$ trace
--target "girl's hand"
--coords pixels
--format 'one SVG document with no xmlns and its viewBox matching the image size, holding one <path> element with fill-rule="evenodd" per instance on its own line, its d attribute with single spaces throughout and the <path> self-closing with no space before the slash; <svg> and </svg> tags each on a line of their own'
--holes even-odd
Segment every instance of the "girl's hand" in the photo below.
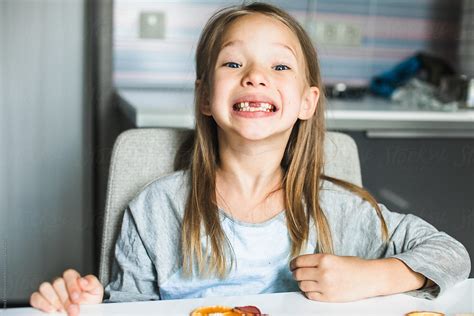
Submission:
<svg viewBox="0 0 474 316">
<path fill-rule="evenodd" d="M 97 304 L 102 302 L 104 290 L 102 285 L 94 275 L 88 275 L 82 278 L 78 272 L 72 269 L 69 269 L 64 272 L 62 277 L 56 278 L 52 283 L 46 282 L 41 284 L 38 291 L 33 293 L 30 298 L 30 302 L 31 306 L 45 312 L 49 313 L 58 311 L 65 312 L 69 315 L 78 315 L 80 310 L 79 304 Z"/>
<path fill-rule="evenodd" d="M 291 261 L 290 266 L 294 278 L 298 283 L 299 287 L 308 299 L 329 302 L 344 302 L 357 300 L 377 295 L 372 280 L 378 276 L 370 271 L 370 260 L 366 260 L 358 257 L 346 257 L 327 254 L 310 254 L 296 257 Z"/>
</svg>

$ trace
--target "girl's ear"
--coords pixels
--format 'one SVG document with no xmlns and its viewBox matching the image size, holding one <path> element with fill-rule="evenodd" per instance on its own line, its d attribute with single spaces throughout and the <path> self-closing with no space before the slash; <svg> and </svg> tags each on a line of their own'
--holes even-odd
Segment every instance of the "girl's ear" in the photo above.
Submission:
<svg viewBox="0 0 474 316">
<path fill-rule="evenodd" d="M 210 106 L 209 101 L 208 94 L 204 91 L 200 90 L 203 89 L 202 85 L 202 81 L 199 79 L 198 78 L 195 82 L 195 89 L 196 93 L 203 94 L 204 94 L 204 97 L 202 99 L 204 103 L 199 104 L 199 107 L 200 111 L 203 115 L 210 116 L 211 116 Z"/>
<path fill-rule="evenodd" d="M 311 118 L 314 114 L 317 107 L 318 102 L 320 93 L 319 88 L 315 86 L 312 86 L 307 89 L 303 100 L 302 101 L 302 106 L 301 106 L 298 118 L 302 120 L 307 120 Z"/>
</svg>

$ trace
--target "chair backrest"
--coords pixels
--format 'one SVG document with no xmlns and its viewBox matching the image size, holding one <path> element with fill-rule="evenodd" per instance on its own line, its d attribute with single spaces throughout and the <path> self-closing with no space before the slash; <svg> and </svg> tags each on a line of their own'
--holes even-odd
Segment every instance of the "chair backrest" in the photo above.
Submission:
<svg viewBox="0 0 474 316">
<path fill-rule="evenodd" d="M 117 138 L 112 152 L 103 225 L 99 271 L 99 279 L 104 286 L 109 283 L 110 271 L 114 254 L 115 242 L 119 233 L 124 210 L 128 204 L 143 187 L 155 179 L 166 174 L 173 172 L 175 155 L 181 144 L 193 131 L 168 128 L 155 128 L 151 129 L 133 129 L 125 131 Z M 325 149 L 325 174 L 360 185 L 362 184 L 358 153 L 356 144 L 350 136 L 341 133 L 329 132 L 326 134 Z"/>
</svg>

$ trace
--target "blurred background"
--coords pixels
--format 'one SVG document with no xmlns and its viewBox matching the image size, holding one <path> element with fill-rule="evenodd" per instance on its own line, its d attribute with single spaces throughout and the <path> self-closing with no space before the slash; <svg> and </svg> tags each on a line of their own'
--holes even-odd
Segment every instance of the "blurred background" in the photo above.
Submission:
<svg viewBox="0 0 474 316">
<path fill-rule="evenodd" d="M 45 280 L 49 281 L 70 267 L 84 274 L 97 272 L 102 220 L 110 155 L 115 138 L 123 131 L 132 128 L 166 127 L 193 128 L 192 101 L 194 77 L 194 54 L 200 30 L 213 12 L 222 7 L 240 2 L 209 0 L 168 1 L 132 0 L 0 0 L 0 241 L 0 303 L 4 306 L 26 306 L 30 295 Z M 364 186 L 392 211 L 416 214 L 461 241 L 473 256 L 474 248 L 474 80 L 474 0 L 399 0 L 294 0 L 290 1 L 266 1 L 289 11 L 305 28 L 318 50 L 323 80 L 328 94 L 327 113 L 328 129 L 343 132 L 352 136 L 358 143 Z"/>
</svg>

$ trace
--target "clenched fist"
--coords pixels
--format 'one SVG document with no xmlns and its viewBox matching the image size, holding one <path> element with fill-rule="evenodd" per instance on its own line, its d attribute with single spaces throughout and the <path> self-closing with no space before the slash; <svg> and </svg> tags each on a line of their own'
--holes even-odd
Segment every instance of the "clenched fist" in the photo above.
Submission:
<svg viewBox="0 0 474 316">
<path fill-rule="evenodd" d="M 312 300 L 331 302 L 343 302 L 352 301 L 369 297 L 375 295 L 373 286 L 370 283 L 370 260 L 366 260 L 358 257 L 346 257 L 327 254 L 310 254 L 296 257 L 291 261 L 290 266 L 294 278 L 298 283 L 299 287 L 306 297 Z"/>
</svg>

